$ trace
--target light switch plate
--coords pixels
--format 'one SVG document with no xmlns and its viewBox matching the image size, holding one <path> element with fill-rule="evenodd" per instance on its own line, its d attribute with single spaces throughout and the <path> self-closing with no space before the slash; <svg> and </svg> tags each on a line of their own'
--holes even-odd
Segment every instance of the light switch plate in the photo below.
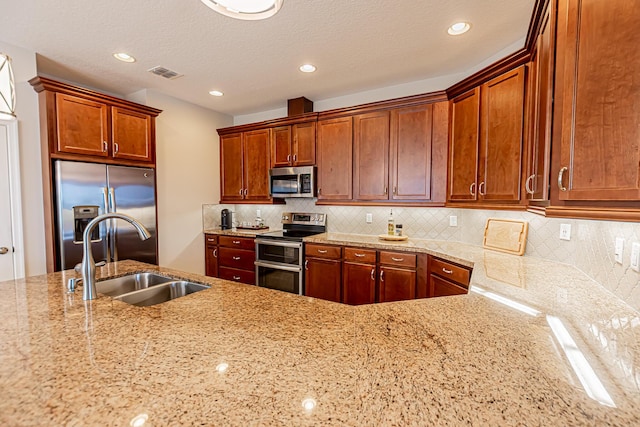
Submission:
<svg viewBox="0 0 640 427">
<path fill-rule="evenodd" d="M 620 237 L 617 237 L 615 241 L 615 247 L 614 252 L 615 258 L 615 262 L 620 264 L 624 263 L 623 262 L 624 238 Z"/>
<path fill-rule="evenodd" d="M 451 215 L 449 218 L 449 226 L 454 227 L 458 226 L 457 225 L 457 216 L 455 215 Z"/>
<path fill-rule="evenodd" d="M 565 240 L 569 241 L 571 238 L 571 224 L 561 224 L 560 227 L 560 233 L 559 237 L 561 240 Z"/>
<path fill-rule="evenodd" d="M 633 270 L 637 272 L 640 272 L 640 243 L 636 242 L 634 242 L 633 244 L 632 242 L 631 256 L 630 265 Z"/>
<path fill-rule="evenodd" d="M 366 213 L 366 223 L 372 223 L 372 213 Z"/>
</svg>

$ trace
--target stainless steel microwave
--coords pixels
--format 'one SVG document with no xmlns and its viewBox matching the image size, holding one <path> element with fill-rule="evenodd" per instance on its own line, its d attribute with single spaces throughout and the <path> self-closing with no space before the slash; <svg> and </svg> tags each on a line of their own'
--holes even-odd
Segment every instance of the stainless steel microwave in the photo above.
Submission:
<svg viewBox="0 0 640 427">
<path fill-rule="evenodd" d="M 304 197 L 316 197 L 316 166 L 306 166 L 304 167 L 290 167 L 272 168 L 269 173 L 270 193 L 272 197 L 281 198 L 286 198 L 293 197 L 297 198 Z"/>
</svg>

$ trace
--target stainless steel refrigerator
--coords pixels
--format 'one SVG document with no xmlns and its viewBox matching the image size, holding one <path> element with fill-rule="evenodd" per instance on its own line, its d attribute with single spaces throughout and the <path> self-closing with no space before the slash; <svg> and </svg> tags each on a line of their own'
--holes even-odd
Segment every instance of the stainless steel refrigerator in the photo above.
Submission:
<svg viewBox="0 0 640 427">
<path fill-rule="evenodd" d="M 72 268 L 82 260 L 82 234 L 88 223 L 97 216 L 107 212 L 117 212 L 127 214 L 139 220 L 151 233 L 151 238 L 145 241 L 140 240 L 136 231 L 130 224 L 120 220 L 109 220 L 101 222 L 91 236 L 93 255 L 96 262 L 103 260 L 108 262 L 128 259 L 157 264 L 156 204 L 155 191 L 155 174 L 153 169 L 145 168 L 65 161 L 57 160 L 54 167 L 55 197 L 56 202 L 57 268 L 61 270 Z"/>
</svg>

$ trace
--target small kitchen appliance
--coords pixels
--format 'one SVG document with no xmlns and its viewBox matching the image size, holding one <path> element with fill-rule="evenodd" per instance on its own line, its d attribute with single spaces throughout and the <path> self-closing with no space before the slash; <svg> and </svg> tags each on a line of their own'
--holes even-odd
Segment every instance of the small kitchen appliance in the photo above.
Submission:
<svg viewBox="0 0 640 427">
<path fill-rule="evenodd" d="M 232 212 L 228 209 L 223 209 L 221 212 L 221 229 L 223 230 L 227 230 L 232 228 Z"/>
</svg>

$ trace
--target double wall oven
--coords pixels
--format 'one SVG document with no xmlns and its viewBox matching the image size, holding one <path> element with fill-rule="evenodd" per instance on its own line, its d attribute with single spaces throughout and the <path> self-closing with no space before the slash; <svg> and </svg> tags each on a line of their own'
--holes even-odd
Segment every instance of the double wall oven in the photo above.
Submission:
<svg viewBox="0 0 640 427">
<path fill-rule="evenodd" d="M 304 295 L 303 247 L 303 238 L 312 235 L 326 232 L 326 215 L 322 213 L 282 213 L 283 230 L 261 234 L 256 237 L 256 259 L 255 263 L 256 281 L 258 286 Z"/>
</svg>

